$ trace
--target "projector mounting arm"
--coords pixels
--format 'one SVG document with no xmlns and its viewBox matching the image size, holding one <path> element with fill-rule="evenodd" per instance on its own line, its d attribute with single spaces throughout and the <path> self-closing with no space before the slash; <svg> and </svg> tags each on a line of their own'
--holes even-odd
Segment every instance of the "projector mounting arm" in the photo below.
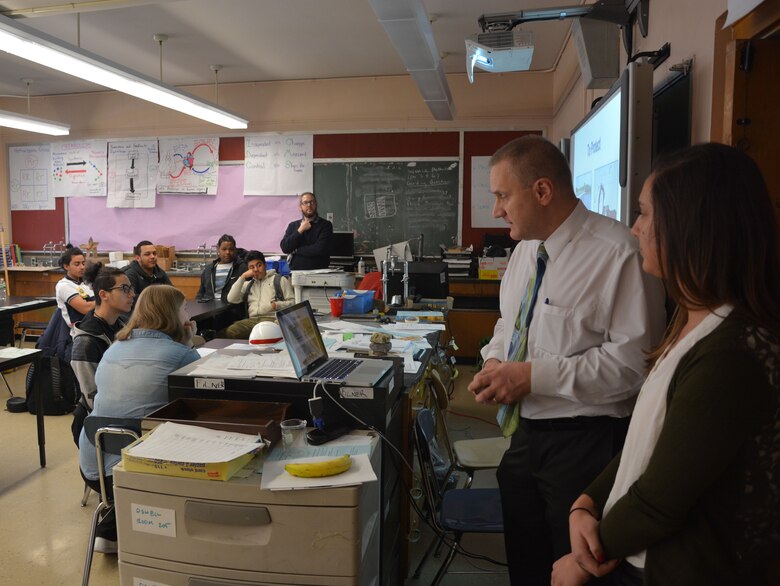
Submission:
<svg viewBox="0 0 780 586">
<path fill-rule="evenodd" d="M 626 0 L 600 0 L 593 4 L 551 8 L 522 10 L 513 12 L 485 14 L 479 17 L 478 23 L 483 32 L 492 32 L 509 31 L 521 24 L 527 22 L 555 20 L 561 20 L 569 18 L 587 18 L 603 21 L 610 22 L 622 27 L 624 46 L 629 56 L 632 54 L 633 37 L 631 24 L 632 16 L 626 8 Z M 647 0 L 642 0 L 640 9 L 634 12 L 638 15 L 643 36 L 647 35 Z"/>
</svg>

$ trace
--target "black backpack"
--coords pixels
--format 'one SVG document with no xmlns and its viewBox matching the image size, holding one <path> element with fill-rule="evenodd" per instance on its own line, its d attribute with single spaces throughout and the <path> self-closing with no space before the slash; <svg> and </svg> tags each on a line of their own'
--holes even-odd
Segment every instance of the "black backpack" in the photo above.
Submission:
<svg viewBox="0 0 780 586">
<path fill-rule="evenodd" d="M 55 356 L 43 356 L 35 363 L 30 365 L 26 379 L 26 391 L 27 409 L 31 414 L 36 414 L 36 396 L 34 390 L 37 383 L 42 392 L 43 415 L 61 415 L 73 412 L 79 398 L 79 391 L 75 375 L 69 363 L 61 360 Z"/>
</svg>

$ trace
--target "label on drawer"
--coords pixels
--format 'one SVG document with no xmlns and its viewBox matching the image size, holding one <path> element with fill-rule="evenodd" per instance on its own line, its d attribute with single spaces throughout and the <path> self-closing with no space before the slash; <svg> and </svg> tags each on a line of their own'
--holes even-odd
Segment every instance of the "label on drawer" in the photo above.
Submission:
<svg viewBox="0 0 780 586">
<path fill-rule="evenodd" d="M 374 399 L 374 389 L 370 387 L 363 388 L 361 387 L 343 387 L 339 390 L 340 398 L 347 399 Z"/>
<path fill-rule="evenodd" d="M 131 503 L 131 526 L 133 530 L 143 532 L 176 538 L 175 510 L 157 507 L 153 507 L 135 503 Z"/>
<path fill-rule="evenodd" d="M 170 586 L 160 582 L 134 577 L 133 580 L 133 586 Z"/>
<path fill-rule="evenodd" d="M 224 379 L 200 378 L 194 378 L 194 388 L 201 389 L 212 389 L 225 390 L 225 383 Z"/>
</svg>

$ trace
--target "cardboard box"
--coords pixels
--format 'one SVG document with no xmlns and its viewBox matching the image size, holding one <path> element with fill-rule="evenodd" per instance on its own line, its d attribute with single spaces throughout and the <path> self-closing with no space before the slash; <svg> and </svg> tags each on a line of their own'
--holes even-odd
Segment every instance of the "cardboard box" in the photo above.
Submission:
<svg viewBox="0 0 780 586">
<path fill-rule="evenodd" d="M 146 432 L 167 421 L 189 425 L 195 425 L 212 429 L 260 436 L 272 445 L 281 438 L 280 422 L 284 420 L 290 403 L 190 398 L 178 398 L 144 417 L 142 421 L 142 430 Z"/>
<path fill-rule="evenodd" d="M 479 279 L 492 280 L 500 280 L 503 276 L 508 264 L 509 257 L 481 257 L 479 261 L 478 275 Z"/>
<path fill-rule="evenodd" d="M 239 470 L 245 466 L 255 455 L 250 453 L 226 462 L 210 463 L 196 463 L 178 462 L 156 459 L 140 458 L 129 455 L 127 451 L 147 438 L 150 434 L 146 434 L 122 450 L 122 464 L 125 470 L 132 472 L 149 473 L 161 475 L 190 478 L 227 481 Z"/>
</svg>

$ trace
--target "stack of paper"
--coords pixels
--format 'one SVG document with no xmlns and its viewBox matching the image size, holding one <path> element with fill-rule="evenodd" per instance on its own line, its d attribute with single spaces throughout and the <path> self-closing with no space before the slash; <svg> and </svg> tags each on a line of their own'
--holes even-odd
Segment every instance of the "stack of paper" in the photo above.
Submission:
<svg viewBox="0 0 780 586">
<path fill-rule="evenodd" d="M 165 422 L 121 452 L 123 467 L 128 471 L 213 480 L 228 480 L 251 460 L 255 452 L 266 446 L 259 437 L 241 433 L 213 430 L 201 427 Z"/>
</svg>

